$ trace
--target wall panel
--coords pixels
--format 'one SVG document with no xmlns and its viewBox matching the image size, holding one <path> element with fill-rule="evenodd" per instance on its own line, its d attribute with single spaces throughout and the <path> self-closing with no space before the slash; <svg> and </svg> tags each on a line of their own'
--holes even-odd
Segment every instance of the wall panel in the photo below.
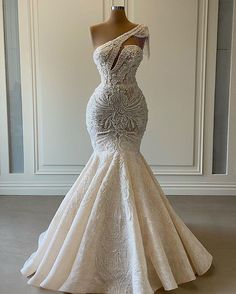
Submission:
<svg viewBox="0 0 236 294">
<path fill-rule="evenodd" d="M 111 3 L 107 1 L 77 0 L 20 0 L 19 5 L 19 29 L 22 93 L 23 128 L 24 138 L 24 174 L 9 174 L 8 157 L 8 138 L 5 129 L 7 125 L 4 61 L 4 51 L 0 48 L 0 76 L 1 90 L 0 151 L 0 194 L 65 194 L 79 175 L 92 152 L 92 148 L 85 124 L 85 112 L 88 99 L 101 80 L 92 58 L 93 51 L 89 28 L 93 24 L 105 21 L 109 16 Z M 218 3 L 213 0 L 167 0 L 153 1 L 129 0 L 126 7 L 129 20 L 134 22 L 147 24 L 150 32 L 151 57 L 148 61 L 145 57 L 137 73 L 137 80 L 146 98 L 149 110 L 149 121 L 141 146 L 141 150 L 167 194 L 235 194 L 236 190 L 235 149 L 235 136 L 233 127 L 236 119 L 233 110 L 235 102 L 235 91 L 233 82 L 230 90 L 229 123 L 229 166 L 227 175 L 212 175 L 212 145 L 213 135 L 215 74 L 216 62 Z M 232 41 L 232 68 L 230 80 L 235 79 L 235 64 L 236 54 L 234 37 Z M 0 9 L 0 41 L 2 46 L 4 40 L 2 36 L 2 13 Z M 234 20 L 233 36 L 235 36 L 236 23 Z"/>
</svg>

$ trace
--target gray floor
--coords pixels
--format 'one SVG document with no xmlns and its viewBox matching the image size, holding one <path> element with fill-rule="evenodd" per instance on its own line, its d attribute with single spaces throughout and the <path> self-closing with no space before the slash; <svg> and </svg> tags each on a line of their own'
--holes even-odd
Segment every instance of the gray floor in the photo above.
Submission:
<svg viewBox="0 0 236 294">
<path fill-rule="evenodd" d="M 176 212 L 177 212 L 200 241 L 210 251 L 213 256 L 213 265 L 209 271 L 204 275 L 191 282 L 179 285 L 179 288 L 171 291 L 158 290 L 156 293 L 185 294 L 191 293 L 198 294 L 236 294 L 236 197 L 226 196 L 168 196 Z M 31 286 L 26 283 L 27 279 L 20 274 L 19 270 L 25 260 L 36 248 L 39 233 L 45 230 L 57 209 L 63 197 L 53 196 L 45 196 L 41 197 L 35 196 L 0 196 L 0 294 L 36 294 L 63 293 L 49 291 Z"/>
</svg>

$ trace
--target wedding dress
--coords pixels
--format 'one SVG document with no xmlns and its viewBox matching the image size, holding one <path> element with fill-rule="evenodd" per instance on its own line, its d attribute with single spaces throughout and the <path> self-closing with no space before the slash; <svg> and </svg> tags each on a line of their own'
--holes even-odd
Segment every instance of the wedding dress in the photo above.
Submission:
<svg viewBox="0 0 236 294">
<path fill-rule="evenodd" d="M 61 203 L 47 230 L 40 234 L 37 249 L 25 262 L 20 272 L 26 277 L 31 276 L 26 283 L 39 287 L 72 293 L 151 294 L 162 287 L 166 290 L 177 288 L 179 284 L 194 280 L 196 276 L 204 274 L 211 266 L 212 256 L 192 233 L 173 209 L 149 166 L 140 151 L 140 143 L 146 128 L 148 117 L 148 110 L 144 95 L 138 86 L 135 76 L 137 69 L 143 58 L 144 53 L 149 56 L 149 33 L 147 25 L 141 24 L 96 48 L 92 55 L 101 77 L 101 82 L 88 101 L 86 112 L 86 124 L 94 151 L 81 173 Z M 136 45 L 124 44 L 132 36 L 146 39 L 143 49 Z"/>
</svg>

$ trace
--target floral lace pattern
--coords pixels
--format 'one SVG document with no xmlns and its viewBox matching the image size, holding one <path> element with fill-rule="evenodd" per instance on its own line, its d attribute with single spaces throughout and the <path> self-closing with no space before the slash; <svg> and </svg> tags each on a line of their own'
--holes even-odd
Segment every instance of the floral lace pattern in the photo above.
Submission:
<svg viewBox="0 0 236 294">
<path fill-rule="evenodd" d="M 94 50 L 93 57 L 101 76 L 101 82 L 88 101 L 86 112 L 86 123 L 94 151 L 78 178 L 65 196 L 48 227 L 39 237 L 37 250 L 31 254 L 22 267 L 21 272 L 24 276 L 31 276 L 27 283 L 38 287 L 70 293 L 82 294 L 90 293 L 125 294 L 152 294 L 161 287 L 167 290 L 175 289 L 179 284 L 197 279 L 195 274 L 201 275 L 210 268 L 212 257 L 172 208 L 153 173 L 140 151 L 140 143 L 145 130 L 148 118 L 148 111 L 145 99 L 135 79 L 135 74 L 145 52 L 137 45 L 125 45 L 124 42 L 132 35 L 148 38 L 147 26 L 140 25 Z"/>
<path fill-rule="evenodd" d="M 94 150 L 98 151 L 133 150 L 139 151 L 142 137 L 145 131 L 148 118 L 148 110 L 144 95 L 138 86 L 135 75 L 139 65 L 143 58 L 143 51 L 141 47 L 137 45 L 123 45 L 126 40 L 132 36 L 143 38 L 148 38 L 148 26 L 139 25 L 138 26 L 117 38 L 98 47 L 94 52 L 93 57 L 101 77 L 101 84 L 96 88 L 87 105 L 86 116 L 86 122 L 88 130 Z"/>
</svg>

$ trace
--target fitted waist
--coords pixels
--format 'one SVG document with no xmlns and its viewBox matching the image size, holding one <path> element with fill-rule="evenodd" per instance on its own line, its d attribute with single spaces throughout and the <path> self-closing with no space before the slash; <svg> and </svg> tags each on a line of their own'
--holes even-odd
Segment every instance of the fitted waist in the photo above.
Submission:
<svg viewBox="0 0 236 294">
<path fill-rule="evenodd" d="M 106 80 L 108 81 L 102 81 L 99 85 L 99 86 L 104 87 L 108 87 L 119 88 L 124 87 L 122 88 L 132 87 L 136 87 L 138 86 L 137 81 L 127 82 L 122 82 L 116 83 L 112 81 Z"/>
</svg>

